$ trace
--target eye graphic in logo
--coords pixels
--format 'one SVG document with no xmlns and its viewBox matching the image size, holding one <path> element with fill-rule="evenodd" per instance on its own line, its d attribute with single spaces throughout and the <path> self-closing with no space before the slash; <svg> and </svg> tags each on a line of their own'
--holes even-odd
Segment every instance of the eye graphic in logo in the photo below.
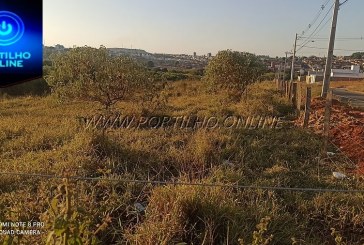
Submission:
<svg viewBox="0 0 364 245">
<path fill-rule="evenodd" d="M 17 15 L 11 12 L 7 11 L 0 11 L 0 46 L 8 46 L 13 44 L 19 41 L 22 37 L 24 33 L 24 24 L 20 17 Z"/>
</svg>

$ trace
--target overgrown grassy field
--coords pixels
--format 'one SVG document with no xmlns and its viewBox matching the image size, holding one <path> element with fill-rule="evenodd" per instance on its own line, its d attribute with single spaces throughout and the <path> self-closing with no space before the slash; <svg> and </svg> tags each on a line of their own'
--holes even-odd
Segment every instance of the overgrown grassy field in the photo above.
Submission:
<svg viewBox="0 0 364 245">
<path fill-rule="evenodd" d="M 66 180 L 24 176 L 0 175 L 0 221 L 40 221 L 45 223 L 44 233 L 37 236 L 0 236 L 8 244 L 43 244 L 60 244 L 66 232 L 69 238 L 68 244 L 116 244 L 342 244 L 364 244 L 364 193 L 328 193 L 279 190 L 240 189 L 224 187 L 175 185 L 163 185 L 102 180 Z M 0 172 L 38 173 L 65 176 L 99 177 L 123 180 L 177 181 L 194 183 L 339 189 L 363 189 L 364 185 L 358 177 L 342 180 L 332 178 L 332 171 L 344 171 L 352 167 L 341 155 L 334 156 L 333 162 L 319 161 L 321 138 L 307 131 L 286 126 L 282 129 L 257 129 L 253 130 L 221 128 L 211 129 L 117 129 L 103 131 L 85 128 L 78 118 L 100 113 L 96 104 L 83 102 L 59 103 L 54 96 L 7 98 L 0 101 Z M 117 104 L 114 110 L 126 115 L 211 116 L 217 117 L 258 115 L 294 117 L 295 113 L 289 104 L 276 92 L 274 83 L 265 82 L 249 86 L 248 97 L 239 103 L 232 103 L 222 94 L 209 94 L 202 81 L 179 81 L 167 85 L 161 93 L 158 100 L 147 104 L 124 102 Z"/>
</svg>

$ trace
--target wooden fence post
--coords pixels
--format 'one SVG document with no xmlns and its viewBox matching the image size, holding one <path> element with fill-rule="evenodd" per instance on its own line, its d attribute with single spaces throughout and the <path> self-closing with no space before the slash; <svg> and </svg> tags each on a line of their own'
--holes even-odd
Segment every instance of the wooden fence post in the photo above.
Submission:
<svg viewBox="0 0 364 245">
<path fill-rule="evenodd" d="M 302 101 L 302 83 L 298 83 L 297 85 L 296 106 L 299 114 L 300 114 Z"/>
<path fill-rule="evenodd" d="M 290 98 L 291 102 L 294 106 L 296 106 L 297 94 L 297 86 L 298 86 L 297 82 L 293 82 L 291 90 Z"/>
<path fill-rule="evenodd" d="M 322 156 L 326 158 L 329 139 L 330 124 L 331 112 L 332 103 L 333 93 L 331 89 L 327 95 L 327 96 L 325 108 L 324 123 L 324 128 L 323 135 L 324 139 L 322 152 Z"/>
<path fill-rule="evenodd" d="M 310 115 L 311 109 L 311 87 L 306 87 L 306 94 L 305 109 L 304 120 L 303 127 L 306 128 L 308 127 Z"/>
<path fill-rule="evenodd" d="M 287 96 L 289 101 L 291 100 L 292 86 L 292 82 L 289 82 L 288 87 L 288 92 Z"/>
</svg>

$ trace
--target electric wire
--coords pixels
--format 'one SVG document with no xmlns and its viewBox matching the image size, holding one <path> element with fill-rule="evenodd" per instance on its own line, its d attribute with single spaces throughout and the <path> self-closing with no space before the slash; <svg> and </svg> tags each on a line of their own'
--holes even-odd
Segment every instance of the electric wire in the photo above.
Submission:
<svg viewBox="0 0 364 245">
<path fill-rule="evenodd" d="M 349 49 L 345 49 L 335 48 L 334 51 L 343 51 L 358 52 L 364 52 L 364 50 L 359 50 Z M 301 48 L 315 49 L 322 50 L 327 50 L 327 48 L 323 47 L 307 46 L 305 46 Z"/>
<path fill-rule="evenodd" d="M 320 9 L 314 18 L 307 27 L 303 32 L 302 30 L 302 36 L 308 31 L 312 28 L 317 21 L 321 15 L 323 11 L 326 7 L 330 0 L 328 0 L 323 4 L 321 5 Z"/>
<path fill-rule="evenodd" d="M 328 40 L 328 38 L 315 38 L 316 35 L 321 32 L 324 27 L 329 23 L 330 19 L 330 18 L 326 20 L 326 22 L 322 25 L 320 29 L 318 29 L 322 23 L 327 17 L 334 6 L 336 4 L 333 4 L 329 10 L 316 28 L 308 37 L 300 37 L 305 39 L 299 47 L 301 47 L 295 52 L 297 52 L 306 47 L 308 43 L 313 42 L 317 40 Z M 349 38 L 337 38 L 334 40 L 341 41 L 361 40 L 363 40 L 363 37 L 357 38 L 353 38 L 347 37 Z M 361 52 L 361 50 L 348 50 L 340 49 L 336 49 L 334 50 L 348 51 Z M 345 4 L 349 1 L 347 0 L 344 1 L 344 2 L 339 5 L 340 6 L 344 5 Z"/>
<path fill-rule="evenodd" d="M 303 48 L 306 45 L 310 42 L 312 41 L 311 38 L 316 36 L 328 23 L 330 20 L 330 18 L 328 19 L 327 20 L 326 19 L 334 6 L 334 3 L 327 12 L 324 17 L 315 29 L 311 34 L 310 36 L 305 39 L 301 45 L 299 45 L 300 47 L 297 51 L 297 52 Z M 322 23 L 326 20 L 326 22 L 324 24 Z"/>
<path fill-rule="evenodd" d="M 345 2 L 340 3 L 339 7 L 340 6 L 341 6 L 345 5 L 348 1 L 348 0 L 343 1 Z"/>
</svg>

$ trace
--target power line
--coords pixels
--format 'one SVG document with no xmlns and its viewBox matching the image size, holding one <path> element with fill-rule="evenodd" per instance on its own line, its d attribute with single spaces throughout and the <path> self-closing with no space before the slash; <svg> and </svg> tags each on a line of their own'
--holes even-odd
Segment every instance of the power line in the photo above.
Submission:
<svg viewBox="0 0 364 245">
<path fill-rule="evenodd" d="M 344 51 L 359 52 L 364 52 L 364 50 L 358 50 L 346 49 L 342 49 L 336 48 L 333 50 L 338 51 Z M 306 46 L 305 46 L 301 48 L 317 49 L 322 50 L 327 50 L 327 48 L 323 47 Z"/>
<path fill-rule="evenodd" d="M 140 180 L 136 180 L 117 178 L 101 178 L 97 177 L 95 178 L 91 177 L 73 176 L 60 176 L 44 174 L 14 173 L 16 172 L 0 172 L 0 175 L 20 176 L 25 177 L 31 177 L 51 179 L 68 179 L 72 180 L 95 181 L 104 181 L 124 183 L 131 183 L 163 185 L 175 185 L 192 186 L 223 188 L 243 189 L 260 190 L 283 191 L 305 192 L 326 193 L 364 193 L 364 190 L 335 189 L 309 188 L 289 187 L 261 186 L 245 185 L 235 185 L 206 183 L 188 182 L 160 181 Z"/>
<path fill-rule="evenodd" d="M 324 17 L 315 29 L 303 42 L 304 43 L 300 45 L 301 47 L 296 51 L 300 51 L 298 50 L 302 49 L 302 46 L 304 46 L 311 41 L 311 38 L 317 35 L 326 25 L 330 20 L 331 19 L 326 20 L 326 21 L 322 26 L 322 24 L 328 16 L 333 8 L 334 6 L 334 4 L 332 4 L 330 8 L 327 12 Z"/>
<path fill-rule="evenodd" d="M 337 40 L 347 41 L 356 40 L 364 40 L 363 36 L 359 37 L 339 37 L 335 39 Z M 312 38 L 311 39 L 311 40 L 315 40 L 315 41 L 319 40 L 323 40 L 324 41 L 329 40 L 329 38 L 321 37 L 314 37 Z M 305 38 L 307 39 L 308 37 L 301 36 L 300 38 Z"/>
<path fill-rule="evenodd" d="M 318 29 L 318 31 L 312 36 L 314 37 L 319 33 L 329 24 L 330 20 L 330 19 L 331 18 L 327 19 L 323 25 L 322 25 L 320 29 Z M 310 40 L 303 45 L 303 46 L 307 45 L 310 41 L 314 41 L 311 37 L 311 40 Z"/>
<path fill-rule="evenodd" d="M 342 6 L 348 2 L 348 0 L 345 0 L 344 2 L 339 5 L 340 6 Z"/>
<path fill-rule="evenodd" d="M 320 49 L 325 50 L 328 48 L 320 47 L 313 47 L 309 46 L 305 46 L 301 48 L 317 49 L 322 50 Z"/>
<path fill-rule="evenodd" d="M 303 37 L 304 41 L 299 45 L 297 52 L 306 47 L 311 42 L 328 40 L 328 38 L 316 37 L 315 36 L 322 31 L 323 28 L 329 23 L 330 19 L 330 18 L 326 20 L 324 24 L 322 24 L 329 14 L 331 10 L 335 5 L 336 4 L 332 4 L 331 8 L 329 9 L 324 17 L 312 33 L 308 36 L 303 36 L 303 35 L 298 38 L 302 39 Z M 359 40 L 363 40 L 363 37 L 343 37 L 341 38 L 337 38 L 336 41 L 346 41 Z M 322 4 L 322 8 L 319 12 L 320 14 L 317 16 L 319 16 L 329 2 L 329 0 L 323 5 Z M 363 52 L 360 50 L 350 50 L 340 49 L 336 49 L 335 50 L 348 51 L 359 52 Z M 348 1 L 349 0 L 345 0 L 345 1 L 338 5 L 340 6 L 345 5 Z M 314 22 L 316 22 L 318 18 L 315 17 Z M 308 27 L 311 28 L 311 26 Z"/>
<path fill-rule="evenodd" d="M 316 23 L 324 9 L 325 9 L 330 0 L 327 0 L 325 4 L 321 5 L 320 9 L 314 18 L 310 23 L 307 28 L 303 31 L 302 30 L 302 35 L 303 35 Z"/>
<path fill-rule="evenodd" d="M 322 26 L 323 21 L 325 20 L 328 15 L 330 11 L 328 11 L 328 12 L 317 27 L 316 28 L 312 34 L 304 41 L 303 42 L 300 46 L 301 46 L 297 51 L 301 50 L 302 48 L 303 47 L 312 41 L 312 37 L 314 37 L 329 23 L 330 19 L 327 19 L 325 23 Z M 329 9 L 331 10 L 333 7 L 333 6 Z M 318 28 L 321 26 L 321 27 L 319 30 Z"/>
<path fill-rule="evenodd" d="M 307 47 L 305 46 L 311 42 L 315 42 L 315 40 L 313 39 L 308 40 L 306 43 L 305 43 L 299 46 L 301 47 L 296 51 L 300 51 L 302 48 Z M 320 32 L 323 28 L 325 28 L 328 23 L 329 23 L 330 19 L 328 19 L 317 32 L 316 34 Z"/>
</svg>

